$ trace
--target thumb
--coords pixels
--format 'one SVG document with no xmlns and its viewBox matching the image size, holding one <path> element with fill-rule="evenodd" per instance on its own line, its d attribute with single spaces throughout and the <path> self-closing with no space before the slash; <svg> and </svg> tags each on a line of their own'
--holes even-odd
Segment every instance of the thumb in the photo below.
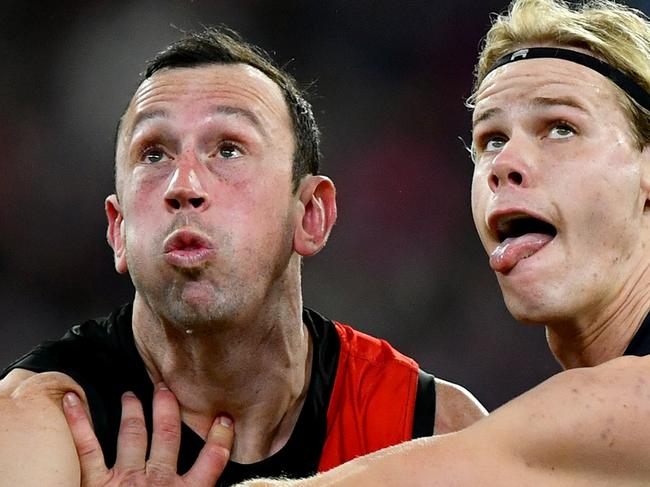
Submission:
<svg viewBox="0 0 650 487">
<path fill-rule="evenodd" d="M 219 415 L 215 420 L 207 436 L 205 444 L 192 468 L 184 477 L 190 485 L 214 485 L 222 473 L 226 466 L 229 459 L 234 437 L 234 432 L 232 419 L 226 415 Z"/>
</svg>

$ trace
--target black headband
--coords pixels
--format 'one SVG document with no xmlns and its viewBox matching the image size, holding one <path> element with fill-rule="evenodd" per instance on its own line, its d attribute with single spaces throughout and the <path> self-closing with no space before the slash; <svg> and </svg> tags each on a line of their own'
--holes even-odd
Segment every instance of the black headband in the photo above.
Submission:
<svg viewBox="0 0 650 487">
<path fill-rule="evenodd" d="M 608 78 L 624 91 L 635 101 L 644 108 L 650 111 L 650 94 L 628 75 L 605 62 L 592 56 L 577 51 L 566 49 L 550 47 L 533 47 L 518 50 L 507 54 L 498 59 L 490 68 L 487 72 L 486 76 L 495 69 L 509 63 L 522 60 L 541 58 L 553 58 L 562 59 L 582 65 L 595 71 Z"/>
</svg>

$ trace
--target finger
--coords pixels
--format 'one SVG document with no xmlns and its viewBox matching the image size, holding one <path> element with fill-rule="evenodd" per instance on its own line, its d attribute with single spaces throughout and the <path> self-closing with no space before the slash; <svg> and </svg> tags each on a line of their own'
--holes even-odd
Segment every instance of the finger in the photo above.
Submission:
<svg viewBox="0 0 650 487">
<path fill-rule="evenodd" d="M 83 484 L 88 483 L 93 484 L 99 479 L 105 477 L 108 471 L 105 464 L 102 450 L 91 425 L 89 418 L 85 409 L 77 394 L 68 391 L 63 397 L 63 410 L 70 429 L 75 446 L 79 459 Z"/>
<path fill-rule="evenodd" d="M 215 419 L 207 438 L 206 442 L 193 466 L 183 477 L 189 485 L 206 486 L 213 486 L 221 475 L 229 459 L 233 441 L 234 434 L 231 417 L 226 416 L 220 416 Z"/>
<path fill-rule="evenodd" d="M 175 396 L 164 384 L 159 384 L 156 389 L 153 401 L 153 429 L 151 450 L 149 460 L 147 463 L 147 470 L 154 468 L 160 472 L 168 472 L 176 474 L 177 468 L 177 462 L 180 445 L 181 429 L 181 422 L 179 406 Z"/>
<path fill-rule="evenodd" d="M 123 471 L 138 470 L 144 469 L 145 465 L 147 442 L 147 434 L 143 411 L 141 403 L 135 395 L 131 392 L 125 392 L 122 397 L 122 412 L 117 445 L 117 453 L 115 467 Z"/>
</svg>

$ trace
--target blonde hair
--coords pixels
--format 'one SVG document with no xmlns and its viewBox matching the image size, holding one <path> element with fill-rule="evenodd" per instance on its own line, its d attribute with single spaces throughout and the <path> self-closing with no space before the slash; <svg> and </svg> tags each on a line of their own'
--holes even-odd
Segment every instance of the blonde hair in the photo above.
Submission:
<svg viewBox="0 0 650 487">
<path fill-rule="evenodd" d="M 650 93 L 650 22 L 642 12 L 609 0 L 591 0 L 574 7 L 562 0 L 513 0 L 506 14 L 497 16 L 484 40 L 475 71 L 474 94 L 469 98 L 471 103 L 481 83 L 496 60 L 508 53 L 524 47 L 546 46 L 569 47 L 584 49 L 631 77 L 646 91 Z M 639 105 L 615 85 L 623 109 L 631 124 L 635 141 L 640 148 L 650 143 L 650 112 Z"/>
</svg>

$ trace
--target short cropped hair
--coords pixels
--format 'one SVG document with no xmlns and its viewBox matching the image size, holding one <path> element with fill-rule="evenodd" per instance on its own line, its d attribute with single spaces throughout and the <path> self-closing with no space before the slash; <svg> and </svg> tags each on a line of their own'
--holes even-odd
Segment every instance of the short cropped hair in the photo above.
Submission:
<svg viewBox="0 0 650 487">
<path fill-rule="evenodd" d="M 609 0 L 593 0 L 571 5 L 562 0 L 513 0 L 505 14 L 497 16 L 484 40 L 475 71 L 474 93 L 469 100 L 471 104 L 480 85 L 496 60 L 508 53 L 524 47 L 547 46 L 583 48 L 628 75 L 650 93 L 650 23 L 644 13 L 632 8 Z M 650 144 L 650 112 L 631 99 L 624 91 L 614 85 L 623 109 L 630 123 L 634 141 L 640 149 Z"/>
<path fill-rule="evenodd" d="M 195 67 L 213 64 L 244 64 L 254 67 L 270 78 L 281 89 L 291 118 L 295 144 L 292 166 L 293 191 L 295 192 L 302 177 L 308 174 L 318 174 L 320 165 L 320 133 L 310 104 L 292 76 L 276 65 L 268 53 L 259 47 L 246 42 L 235 31 L 222 27 L 208 27 L 202 31 L 188 33 L 182 38 L 167 47 L 146 64 L 142 82 L 161 70 L 186 67 Z"/>
</svg>

